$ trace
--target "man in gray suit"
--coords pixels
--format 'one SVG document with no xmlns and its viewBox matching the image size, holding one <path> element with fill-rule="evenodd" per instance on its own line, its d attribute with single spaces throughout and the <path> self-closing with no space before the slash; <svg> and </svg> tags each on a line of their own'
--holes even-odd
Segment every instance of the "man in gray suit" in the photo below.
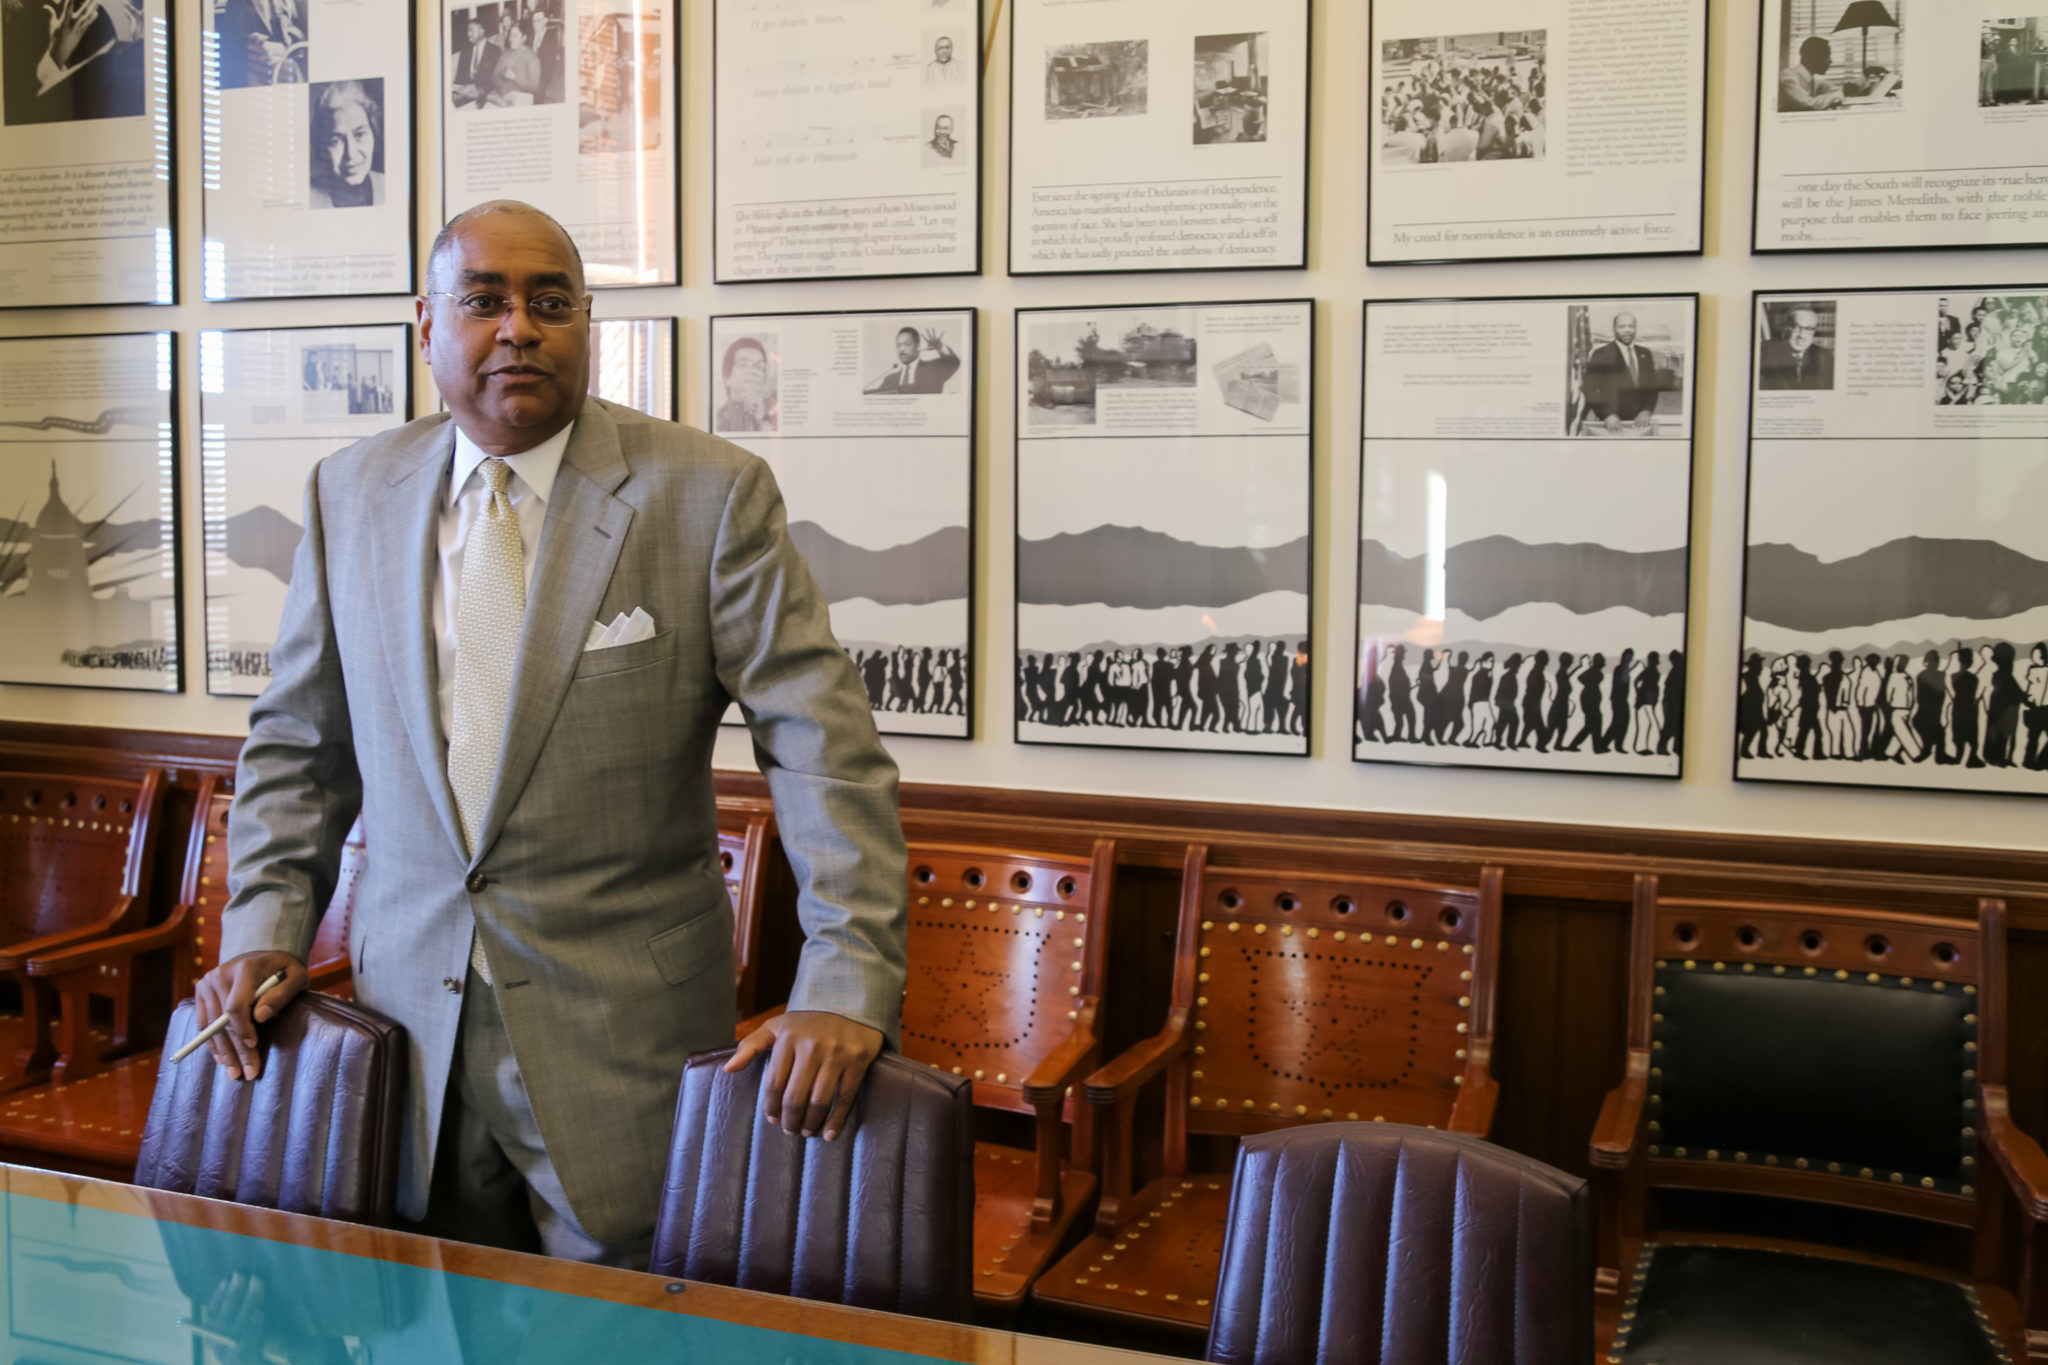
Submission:
<svg viewBox="0 0 2048 1365">
<path fill-rule="evenodd" d="M 766 464 L 736 446 L 587 396 L 589 302 L 578 252 L 556 222 L 526 205 L 493 202 L 456 217 L 436 240 L 419 309 L 420 343 L 449 411 L 357 443 L 315 469 L 269 688 L 253 707 L 230 820 L 231 898 L 223 916 L 222 963 L 196 989 L 201 1023 L 226 1012 L 233 1022 L 212 1044 L 218 1064 L 251 1078 L 261 1069 L 254 1028 L 297 992 L 347 831 L 360 809 L 371 855 L 349 934 L 356 1000 L 405 1024 L 414 1048 L 400 1172 L 401 1211 L 433 1233 L 609 1263 L 645 1265 L 683 1059 L 733 1040 L 733 919 L 716 853 L 712 739 L 730 699 L 745 713 L 797 880 L 806 939 L 787 1014 L 743 1043 L 736 1067 L 771 1049 L 763 1110 L 786 1129 L 835 1138 L 870 1061 L 896 1034 L 905 979 L 905 861 L 894 765 L 880 746 L 864 688 L 830 631 L 825 601 L 787 535 L 783 505 Z M 256 986 L 281 969 L 285 984 L 256 999 Z"/>
</svg>

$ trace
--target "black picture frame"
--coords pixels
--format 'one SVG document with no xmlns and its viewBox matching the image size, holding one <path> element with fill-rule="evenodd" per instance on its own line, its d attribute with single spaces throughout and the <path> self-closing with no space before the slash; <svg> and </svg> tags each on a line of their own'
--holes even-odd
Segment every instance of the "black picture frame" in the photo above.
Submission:
<svg viewBox="0 0 2048 1365">
<path fill-rule="evenodd" d="M 1751 658 L 1751 613 L 1754 519 L 1758 482 L 1756 474 L 1756 423 L 1763 336 L 1760 322 L 1767 300 L 1802 301 L 1840 300 L 1860 296 L 1922 297 L 1932 301 L 1947 295 L 2035 294 L 2048 302 L 2048 283 L 2034 284 L 1974 284 L 1934 288 L 1862 286 L 1838 289 L 1752 290 L 1748 317 L 1751 336 L 1750 369 L 1744 380 L 1749 387 L 1745 452 L 1745 488 L 1739 632 L 1734 681 L 1737 696 L 1736 721 L 1730 744 L 1730 773 L 1737 783 L 1771 786 L 1818 787 L 1865 792 L 1898 792 L 1931 793 L 1954 797 L 2036 798 L 2048 795 L 2048 773 L 2044 773 L 2039 792 L 1911 782 L 1887 783 L 1835 780 L 1825 777 L 1780 777 L 1744 772 L 1745 726 L 1742 701 L 1743 676 Z M 1966 433 L 1958 436 L 1895 436 L 1879 438 L 1863 435 L 1828 438 L 1798 437 L 1768 437 L 1764 440 L 1805 441 L 1824 439 L 1857 442 L 1865 448 L 1877 441 L 1997 440 L 2042 443 L 2043 438 L 2026 436 L 1990 437 Z M 1943 675 L 1957 641 L 1948 640 L 1940 647 Z M 2031 738 L 2023 722 L 2017 735 L 2023 757 Z M 1902 771 L 1910 776 L 1922 772 L 1919 758 L 1906 763 Z M 1911 652 L 1907 650 L 1887 648 L 1882 654 L 1886 659 Z M 1824 750 L 1827 741 L 1823 732 L 1815 747 Z M 2028 656 L 2020 654 L 2016 666 L 2025 668 Z M 1803 737 L 1795 731 L 1795 745 L 1803 749 Z M 1878 621 L 1865 629 L 1877 629 L 1888 623 Z M 1794 651 L 1781 651 L 1779 658 L 1789 658 Z M 1943 718 L 1941 725 L 1945 732 L 1950 722 Z M 1980 618 L 1987 622 L 2000 618 Z"/>
<path fill-rule="evenodd" d="M 966 446 L 966 624 L 962 657 L 964 684 L 961 697 L 963 728 L 959 735 L 888 729 L 884 722 L 890 711 L 874 710 L 878 731 L 892 742 L 903 739 L 928 739 L 951 743 L 972 742 L 976 737 L 981 680 L 975 652 L 976 629 L 979 623 L 979 575 L 975 553 L 982 529 L 979 508 L 980 474 L 979 396 L 985 341 L 981 327 L 983 310 L 977 306 L 962 307 L 793 311 L 766 313 L 727 313 L 712 315 L 706 321 L 706 431 L 714 431 L 721 363 L 716 344 L 720 323 L 754 323 L 793 319 L 817 320 L 886 317 L 905 318 L 943 314 L 964 315 L 974 340 L 973 367 L 963 386 L 967 401 L 967 426 L 964 438 L 938 437 L 929 439 L 964 439 Z M 779 439 L 849 439 L 841 436 L 796 437 L 781 435 Z"/>
<path fill-rule="evenodd" d="M 168 526 L 159 531 L 159 552 L 166 556 L 171 572 L 172 631 L 170 641 L 169 686 L 126 686 L 121 684 L 17 679 L 0 676 L 0 686 L 28 686 L 173 695 L 185 691 L 183 527 L 179 333 L 167 329 L 139 332 L 103 332 L 0 339 L 0 354 L 15 346 L 90 341 L 154 340 L 158 351 L 155 363 L 165 380 L 165 408 L 157 439 L 121 438 L 131 443 L 153 445 Z M 48 426 L 35 424 L 42 429 L 81 430 L 80 424 L 47 417 Z M 30 439 L 0 435 L 0 444 L 41 444 Z M 61 479 L 52 455 L 51 487 L 54 499 Z M 103 409 L 99 423 L 86 424 L 88 430 L 107 422 L 111 409 Z M 20 572 L 32 568 L 25 553 Z M 0 434 L 20 427 L 0 424 Z M 66 514 L 82 521 L 66 502 Z M 1 640 L 15 633 L 0 628 Z M 0 627 L 10 624 L 0 617 Z M 95 528 L 108 520 L 103 516 Z"/>
<path fill-rule="evenodd" d="M 1027 350 L 1023 331 L 1028 318 L 1057 314 L 1148 312 L 1234 308 L 1304 308 L 1306 353 L 1302 362 L 1304 421 L 1303 479 L 1305 592 L 1303 639 L 1307 646 L 1307 664 L 1301 676 L 1303 694 L 1292 706 L 1302 722 L 1299 751 L 1211 747 L 1200 745 L 1135 745 L 1079 740 L 1028 739 L 1021 732 L 1026 719 L 1018 693 L 1018 670 L 1025 651 L 1021 641 L 1021 591 L 1013 591 L 1011 599 L 1012 647 L 1008 673 L 1013 742 L 1021 747 L 1093 749 L 1154 754 L 1220 754 L 1243 758 L 1311 759 L 1314 753 L 1317 656 L 1319 652 L 1315 574 L 1316 524 L 1315 512 L 1316 392 L 1318 301 L 1308 297 L 1141 302 L 1090 307 L 1069 305 L 1016 309 L 1013 319 L 1013 383 L 1024 373 Z M 1022 509 L 1024 425 L 1018 421 L 1013 432 L 1012 506 Z M 1018 584 L 1023 536 L 1013 527 L 1011 538 L 1012 582 Z M 1210 436 L 1181 436 L 1182 440 L 1240 440 L 1239 435 L 1219 434 Z M 1023 394 L 1012 398 L 1013 416 L 1023 408 Z M 1198 354 L 1195 364 L 1207 364 Z"/>
<path fill-rule="evenodd" d="M 1299 0 L 1303 7 L 1303 70 L 1302 109 L 1303 142 L 1301 175 L 1302 227 L 1296 261 L 1258 264 L 1228 263 L 1214 266 L 1112 267 L 1095 269 L 1049 270 L 1020 269 L 1017 263 L 1016 222 L 1019 189 L 1016 170 L 1017 82 L 1016 21 L 1013 12 L 1009 40 L 1011 106 L 1008 123 L 1008 180 L 1006 196 L 1006 273 L 1013 278 L 1121 275 L 1198 274 L 1304 271 L 1310 268 L 1310 214 L 1314 169 L 1313 146 L 1315 141 L 1314 66 L 1315 38 L 1314 7 L 1310 0 Z M 1019 7 L 1031 0 L 1014 0 Z M 1258 8 L 1248 0 L 1247 10 Z M 1268 0 L 1269 5 L 1285 0 Z"/>
<path fill-rule="evenodd" d="M 712 73 L 712 283 L 720 285 L 837 282 L 869 280 L 980 277 L 985 261 L 985 226 L 981 203 L 985 188 L 987 133 L 986 66 L 982 50 L 985 0 L 974 0 L 976 54 L 973 98 L 977 127 L 974 142 L 975 170 L 972 196 L 965 210 L 973 219 L 974 247 L 972 268 L 956 270 L 865 272 L 822 274 L 726 276 L 722 271 L 718 226 L 721 220 L 722 185 L 718 157 L 720 15 L 730 0 L 712 0 L 713 50 Z"/>
<path fill-rule="evenodd" d="M 1367 151 L 1365 228 L 1366 264 L 1373 267 L 1467 263 L 1512 263 L 1557 260 L 1703 257 L 1705 253 L 1707 188 L 1706 149 L 1711 126 L 1712 84 L 1712 11 L 1714 0 L 1703 0 L 1699 40 L 1701 56 L 1700 93 L 1699 217 L 1693 227 L 1699 243 L 1696 247 L 1637 251 L 1592 250 L 1575 252 L 1523 253 L 1508 255 L 1461 255 L 1442 253 L 1418 257 L 1381 257 L 1374 253 L 1373 213 L 1379 196 L 1373 188 L 1379 149 L 1377 135 L 1377 92 L 1369 86 L 1371 74 L 1376 68 L 1375 25 L 1380 0 L 1367 0 L 1367 113 L 1371 130 Z"/>
</svg>

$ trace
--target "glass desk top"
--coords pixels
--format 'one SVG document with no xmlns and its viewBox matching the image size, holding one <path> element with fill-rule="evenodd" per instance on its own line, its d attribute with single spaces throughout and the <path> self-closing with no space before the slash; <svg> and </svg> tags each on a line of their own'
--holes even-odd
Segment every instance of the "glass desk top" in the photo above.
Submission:
<svg viewBox="0 0 2048 1365">
<path fill-rule="evenodd" d="M 715 1362 L 719 1365 L 894 1365 L 935 1359 L 1025 1365 L 1130 1363 L 1158 1358 L 589 1266 L 0 1165 L 0 1235 L 4 1235 L 5 1275 L 0 1294 L 7 1330 L 0 1365 L 119 1361 L 167 1365 L 390 1365 L 606 1360 Z"/>
</svg>

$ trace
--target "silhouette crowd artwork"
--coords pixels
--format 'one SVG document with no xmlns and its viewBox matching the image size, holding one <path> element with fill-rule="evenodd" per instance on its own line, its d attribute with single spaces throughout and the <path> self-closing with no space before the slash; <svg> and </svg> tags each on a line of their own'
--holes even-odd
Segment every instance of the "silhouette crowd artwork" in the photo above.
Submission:
<svg viewBox="0 0 2048 1365">
<path fill-rule="evenodd" d="M 1683 651 L 1638 653 L 1627 647 L 1612 661 L 1603 653 L 1508 652 L 1503 658 L 1494 649 L 1418 648 L 1407 643 L 1369 640 L 1362 645 L 1354 728 L 1355 743 L 1406 744 L 1435 748 L 1680 757 L 1682 753 L 1686 677 Z"/>
<path fill-rule="evenodd" d="M 1167 730 L 1193 734 L 1307 736 L 1309 698 L 1309 642 L 1257 637 L 1182 646 L 1106 647 L 1078 651 L 1018 653 L 1016 706 L 1019 720 L 1056 727 L 1089 726 Z"/>
<path fill-rule="evenodd" d="M 2048 771 L 2048 643 L 2021 646 L 2006 642 L 1970 644 L 1954 641 L 1918 654 L 1834 651 L 1790 654 L 1744 653 L 1738 692 L 1738 750 L 1739 758 L 1951 766 Z"/>
<path fill-rule="evenodd" d="M 964 647 L 875 647 L 848 650 L 859 672 L 873 712 L 966 716 L 967 672 Z"/>
</svg>

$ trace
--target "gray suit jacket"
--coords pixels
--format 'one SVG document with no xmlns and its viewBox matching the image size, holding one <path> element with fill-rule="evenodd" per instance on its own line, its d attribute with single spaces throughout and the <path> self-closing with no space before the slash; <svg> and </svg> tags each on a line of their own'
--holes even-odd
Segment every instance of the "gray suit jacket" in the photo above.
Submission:
<svg viewBox="0 0 2048 1365">
<path fill-rule="evenodd" d="M 445 766 L 430 612 L 440 512 L 455 430 L 445 414 L 416 421 L 331 455 L 313 474 L 270 686 L 253 707 L 230 825 L 231 899 L 223 915 L 222 959 L 262 948 L 306 956 L 335 881 L 343 838 L 360 807 L 371 855 L 350 934 L 356 999 L 406 1025 L 414 1048 L 400 1186 L 402 1212 L 422 1216 L 456 1032 L 472 933 L 481 938 L 530 1102 L 577 1219 L 593 1238 L 619 1240 L 651 1227 L 684 1056 L 732 1042 L 733 916 L 717 859 L 711 746 L 729 698 L 745 713 L 796 877 L 806 938 L 790 1008 L 831 1011 L 882 1030 L 894 1046 L 905 979 L 906 871 L 894 765 L 880 745 L 861 681 L 830 631 L 825 601 L 787 535 L 784 508 L 767 465 L 728 442 L 591 398 L 577 423 L 547 508 L 518 656 L 506 741 L 475 857 L 466 859 Z M 586 654 L 590 623 L 638 608 L 654 617 L 656 637 Z"/>
</svg>

